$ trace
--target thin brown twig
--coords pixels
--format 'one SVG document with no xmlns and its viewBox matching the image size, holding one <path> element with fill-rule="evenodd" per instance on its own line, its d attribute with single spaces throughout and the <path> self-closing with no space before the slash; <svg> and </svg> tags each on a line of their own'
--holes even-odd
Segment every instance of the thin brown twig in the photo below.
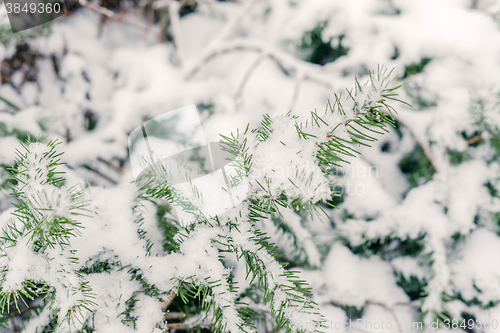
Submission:
<svg viewBox="0 0 500 333">
<path fill-rule="evenodd" d="M 162 309 L 163 312 L 166 311 L 166 310 L 171 303 L 174 299 L 177 296 L 175 292 L 171 292 L 173 293 L 169 293 L 164 301 L 164 303 Z"/>
<path fill-rule="evenodd" d="M 97 12 L 111 19 L 121 23 L 132 25 L 137 28 L 144 31 L 144 32 L 148 32 L 150 28 L 149 27 L 140 25 L 140 24 L 128 22 L 122 15 L 114 12 L 95 3 L 87 0 L 79 0 L 79 4 L 87 8 Z"/>
<path fill-rule="evenodd" d="M 467 141 L 467 142 L 469 146 L 473 144 L 482 140 L 483 140 L 483 136 L 481 135 L 477 135 L 473 137 Z"/>
<path fill-rule="evenodd" d="M 178 329 L 187 330 L 188 328 L 185 324 L 181 323 L 167 323 L 167 327 L 170 329 Z"/>
</svg>

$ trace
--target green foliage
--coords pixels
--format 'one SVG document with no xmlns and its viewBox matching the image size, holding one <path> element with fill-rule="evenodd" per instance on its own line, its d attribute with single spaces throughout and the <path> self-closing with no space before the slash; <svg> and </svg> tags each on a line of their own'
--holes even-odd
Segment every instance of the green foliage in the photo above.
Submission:
<svg viewBox="0 0 500 333">
<path fill-rule="evenodd" d="M 19 241 L 26 242 L 33 252 L 45 256 L 47 261 L 56 259 L 51 251 L 57 247 L 62 251 L 68 248 L 70 238 L 75 236 L 80 225 L 69 216 L 80 214 L 84 204 L 80 197 L 80 193 L 73 188 L 67 189 L 61 187 L 64 181 L 56 167 L 62 164 L 59 159 L 60 154 L 56 152 L 57 141 L 51 141 L 46 144 L 39 142 L 32 142 L 28 136 L 27 143 L 22 145 L 24 151 L 17 150 L 16 167 L 11 168 L 13 182 L 10 188 L 19 201 L 13 214 L 20 223 L 10 223 L 2 231 L 0 238 L 0 244 L 8 248 L 17 246 Z M 4 315 L 14 311 L 21 313 L 20 302 L 29 309 L 28 303 L 37 299 L 55 311 L 55 304 L 56 288 L 45 280 L 35 281 L 29 279 L 22 282 L 21 287 L 17 290 L 6 290 L 0 284 L 0 313 Z M 54 268 L 60 273 L 60 280 L 73 273 L 75 277 L 79 280 L 78 285 L 69 284 L 64 286 L 70 294 L 79 290 L 83 296 L 74 306 L 72 310 L 79 313 L 93 304 L 91 290 L 87 282 L 82 279 L 82 272 L 71 272 L 67 270 L 68 264 L 78 262 L 73 250 L 68 250 L 69 257 L 61 261 L 55 260 Z M 68 312 L 60 314 L 60 318 L 71 322 L 75 317 L 69 309 Z M 1 266 L 0 271 L 0 283 L 5 283 L 4 273 L 8 271 L 6 266 Z M 3 248 L 0 256 L 4 257 L 8 255 Z"/>
<path fill-rule="evenodd" d="M 364 306 L 357 308 L 359 307 L 344 305 L 340 305 L 339 307 L 345 312 L 347 317 L 352 320 L 354 321 L 358 319 L 363 317 L 363 315 L 365 308 Z"/>
<path fill-rule="evenodd" d="M 87 131 L 93 131 L 96 127 L 98 123 L 98 119 L 95 113 L 90 110 L 86 110 L 84 114 L 84 119 L 85 125 L 84 125 Z"/>
<path fill-rule="evenodd" d="M 390 260 L 397 257 L 406 256 L 415 257 L 422 253 L 424 246 L 424 235 L 421 235 L 415 239 L 410 238 L 402 239 L 395 237 L 388 236 L 381 238 L 368 238 L 362 243 L 358 245 L 353 245 L 345 238 L 341 237 L 340 240 L 355 254 L 361 257 L 369 257 L 375 255 L 379 256 L 385 260 Z"/>
<path fill-rule="evenodd" d="M 31 241 L 35 242 L 40 249 L 53 248 L 57 245 L 63 248 L 69 245 L 69 238 L 75 236 L 76 229 L 82 226 L 76 221 L 57 214 L 57 204 L 68 194 L 72 203 L 68 208 L 75 215 L 84 207 L 80 199 L 81 193 L 73 189 L 66 193 L 56 193 L 50 198 L 47 192 L 25 192 L 33 182 L 39 182 L 43 185 L 50 185 L 58 189 L 65 179 L 59 176 L 62 172 L 56 171 L 56 166 L 61 165 L 59 157 L 62 153 L 56 153 L 57 141 L 51 141 L 47 144 L 48 150 L 40 142 L 38 147 L 43 147 L 40 152 L 34 154 L 34 160 L 28 157 L 32 151 L 33 147 L 27 148 L 32 143 L 28 137 L 27 145 L 22 144 L 25 152 L 17 150 L 16 167 L 10 169 L 13 174 L 13 180 L 16 185 L 11 187 L 12 193 L 17 196 L 21 203 L 17 205 L 14 215 L 18 217 L 31 236 Z M 15 243 L 17 230 L 11 229 L 9 241 Z M 39 208 L 48 201 L 52 211 L 46 209 L 42 212 Z M 51 161 L 46 165 L 45 160 Z"/>
<path fill-rule="evenodd" d="M 282 217 L 276 216 L 271 219 L 276 227 L 280 231 L 285 235 L 288 235 L 292 238 L 295 250 L 293 254 L 293 258 L 286 258 L 284 255 L 282 258 L 278 258 L 281 262 L 286 263 L 286 268 L 292 268 L 296 266 L 307 268 L 311 268 L 313 267 L 309 261 L 306 251 L 300 243 L 295 233 Z"/>
<path fill-rule="evenodd" d="M 498 189 L 489 181 L 485 184 L 489 192 L 492 197 L 500 197 Z"/>
<path fill-rule="evenodd" d="M 201 102 L 197 104 L 196 103 L 196 107 L 202 117 L 206 119 L 207 118 L 211 117 L 214 113 L 215 115 L 215 105 L 213 102 L 209 101 L 207 102 Z"/>
<path fill-rule="evenodd" d="M 22 33 L 13 33 L 12 28 L 11 30 L 10 24 L 6 24 L 8 25 L 0 25 L 0 42 L 4 45 L 8 45 L 14 41 L 18 41 L 24 38 L 25 38 L 25 34 L 21 32 Z"/>
<path fill-rule="evenodd" d="M 473 159 L 467 151 L 460 151 L 448 148 L 445 153 L 447 153 L 449 158 L 449 162 L 453 165 L 458 165 L 466 161 Z"/>
<path fill-rule="evenodd" d="M 198 2 L 195 0 L 189 0 L 187 1 L 180 1 L 181 3 L 181 5 L 179 9 L 179 13 L 180 17 L 182 17 L 191 13 L 195 12 L 198 6 Z"/>
<path fill-rule="evenodd" d="M 168 307 L 169 311 L 174 312 L 179 312 L 190 315 L 197 315 L 205 312 L 205 310 L 202 303 L 204 299 L 209 294 L 203 294 L 203 291 L 210 292 L 198 286 L 188 282 L 180 282 L 176 293 L 179 297 L 175 297 Z"/>
<path fill-rule="evenodd" d="M 19 107 L 10 101 L 5 98 L 0 96 L 0 100 L 7 104 L 8 105 L 16 111 L 20 111 L 21 110 L 20 107 Z"/>
<path fill-rule="evenodd" d="M 476 128 L 475 135 L 469 140 L 470 146 L 476 146 L 485 142 L 488 144 L 492 153 L 488 162 L 500 162 L 500 122 L 499 118 L 500 110 L 500 92 L 489 89 L 487 92 L 473 96 L 469 109 Z"/>
<path fill-rule="evenodd" d="M 471 299 L 465 299 L 461 293 L 454 293 L 456 294 L 449 295 L 445 295 L 443 296 L 445 301 L 450 302 L 457 300 L 461 301 L 462 302 L 468 306 L 476 306 L 483 309 L 489 309 L 494 307 L 500 303 L 500 301 L 494 300 L 496 301 L 491 301 L 485 304 L 475 297 Z M 478 288 L 474 286 L 476 289 Z"/>
<path fill-rule="evenodd" d="M 401 256 L 408 256 L 415 257 L 420 254 L 421 254 L 423 250 L 425 245 L 424 243 L 424 239 L 425 235 L 424 234 L 420 234 L 417 238 L 414 239 L 409 237 L 403 240 L 399 239 L 399 244 L 397 248 L 397 250 Z"/>
<path fill-rule="evenodd" d="M 404 173 L 409 183 L 411 188 L 417 187 L 427 182 L 432 178 L 436 171 L 433 166 L 430 160 L 428 159 L 421 146 L 417 145 L 414 150 L 407 154 L 400 160 L 399 165 L 400 170 Z"/>
<path fill-rule="evenodd" d="M 0 137 L 7 137 L 11 136 L 16 137 L 19 141 L 24 142 L 26 142 L 30 136 L 30 134 L 24 131 L 14 128 L 8 126 L 4 123 L 0 122 Z"/>
<path fill-rule="evenodd" d="M 490 145 L 493 149 L 494 150 L 494 154 L 492 158 L 493 161 L 497 161 L 500 160 L 500 134 L 499 134 L 492 136 L 489 140 Z"/>
<path fill-rule="evenodd" d="M 12 182 L 10 178 L 10 174 L 8 170 L 11 166 L 0 164 L 0 189 L 4 189 L 5 190 L 9 189 L 12 185 Z"/>
<path fill-rule="evenodd" d="M 409 297 L 411 301 L 419 300 L 424 294 L 425 287 L 427 286 L 427 282 L 425 279 L 421 280 L 416 277 L 412 275 L 408 279 L 401 273 L 396 273 L 397 280 L 397 284 L 402 288 Z"/>
<path fill-rule="evenodd" d="M 304 34 L 298 48 L 307 54 L 305 60 L 317 64 L 323 65 L 334 61 L 340 57 L 347 55 L 349 48 L 347 48 L 342 45 L 342 41 L 345 36 L 341 35 L 336 38 L 335 39 L 336 45 L 332 45 L 335 38 L 332 37 L 327 41 L 325 41 L 322 35 L 323 31 L 326 27 L 326 23 L 324 22 L 318 25 L 313 29 Z"/>
<path fill-rule="evenodd" d="M 113 268 L 114 267 L 119 267 L 119 263 L 112 262 L 108 259 L 107 259 L 103 261 L 99 260 L 96 260 L 89 262 L 86 263 L 85 267 L 81 268 L 79 272 L 86 274 L 93 274 L 105 272 L 110 272 Z"/>
<path fill-rule="evenodd" d="M 429 92 L 425 86 L 423 86 L 416 82 L 409 82 L 405 89 L 406 93 L 411 100 L 412 106 L 417 110 L 424 110 L 435 107 L 437 106 L 438 96 L 433 93 Z"/>
<path fill-rule="evenodd" d="M 431 58 L 424 57 L 417 63 L 413 63 L 405 67 L 404 75 L 403 75 L 402 79 L 404 79 L 416 74 L 422 73 L 425 67 L 431 60 Z"/>
<path fill-rule="evenodd" d="M 391 60 L 395 60 L 399 58 L 400 54 L 399 48 L 396 45 L 394 48 L 394 52 L 392 56 L 391 55 Z"/>
<path fill-rule="evenodd" d="M 168 253 L 170 253 L 179 250 L 179 244 L 175 241 L 175 237 L 179 230 L 179 228 L 176 223 L 165 215 L 170 212 L 172 208 L 168 205 L 164 204 L 158 204 L 157 207 L 157 214 L 158 226 L 162 231 L 164 236 L 163 239 L 163 249 Z"/>
</svg>

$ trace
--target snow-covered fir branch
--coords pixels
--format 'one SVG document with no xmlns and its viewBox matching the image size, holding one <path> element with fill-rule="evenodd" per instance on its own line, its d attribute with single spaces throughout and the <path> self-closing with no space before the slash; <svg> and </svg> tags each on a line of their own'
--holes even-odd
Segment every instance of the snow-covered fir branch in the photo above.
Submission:
<svg viewBox="0 0 500 333">
<path fill-rule="evenodd" d="M 345 99 L 340 96 L 320 115 L 314 111 L 303 123 L 298 116 L 265 117 L 260 128 L 224 138 L 222 146 L 242 158 L 230 182 L 235 186 L 243 176 L 248 177 L 249 193 L 242 203 L 228 212 L 212 216 L 198 216 L 195 223 L 183 226 L 172 217 L 171 223 L 178 226 L 177 249 L 168 254 L 154 247 L 150 234 L 141 227 L 152 204 L 162 199 L 166 204 L 184 205 L 191 214 L 199 214 L 185 197 L 181 202 L 169 182 L 163 166 L 152 168 L 137 181 L 138 188 L 132 185 L 124 189 L 107 189 L 85 186 L 77 191 L 75 187 L 67 187 L 57 168 L 61 164 L 56 142 L 28 142 L 19 153 L 13 173 L 12 190 L 20 202 L 3 232 L 2 253 L 2 308 L 4 312 L 13 305 L 19 310 L 18 303 L 41 300 L 58 321 L 58 331 L 79 330 L 90 325 L 98 330 L 151 331 L 162 329 L 166 324 L 161 311 L 161 300 L 174 293 L 183 299 L 199 298 L 203 309 L 211 316 L 215 332 L 254 331 L 257 325 L 248 318 L 253 310 L 249 303 L 240 300 L 231 279 L 232 268 L 224 264 L 225 255 L 245 263 L 249 285 L 254 285 L 263 291 L 261 303 L 266 305 L 278 328 L 284 327 L 288 331 L 311 331 L 321 327 L 322 319 L 306 283 L 276 260 L 277 249 L 256 226 L 261 219 L 281 215 L 280 207 L 312 212 L 318 210 L 318 202 L 331 198 L 334 179 L 330 173 L 331 168 L 344 161 L 341 157 L 356 154 L 355 146 L 376 140 L 367 133 L 377 133 L 391 122 L 389 101 L 396 101 L 395 87 L 391 86 L 390 72 L 378 71 L 363 85 L 356 83 L 354 90 L 348 90 Z M 316 323 L 310 327 L 304 326 L 306 322 Z"/>
</svg>

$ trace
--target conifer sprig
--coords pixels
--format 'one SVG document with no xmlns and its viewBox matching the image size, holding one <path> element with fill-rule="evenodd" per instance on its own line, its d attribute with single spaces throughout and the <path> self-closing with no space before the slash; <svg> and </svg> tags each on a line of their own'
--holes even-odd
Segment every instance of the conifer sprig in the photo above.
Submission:
<svg viewBox="0 0 500 333">
<path fill-rule="evenodd" d="M 68 249 L 70 239 L 76 235 L 81 224 L 72 217 L 82 214 L 85 205 L 81 196 L 82 192 L 73 187 L 68 189 L 64 184 L 63 172 L 57 171 L 57 167 L 62 164 L 59 158 L 62 153 L 57 153 L 56 148 L 59 143 L 54 140 L 44 144 L 43 140 L 32 142 L 29 137 L 26 143 L 21 143 L 23 151 L 17 150 L 16 167 L 11 168 L 12 176 L 11 192 L 19 201 L 13 214 L 16 219 L 5 227 L 2 231 L 0 247 L 0 259 L 2 263 L 0 270 L 0 313 L 8 313 L 12 307 L 20 314 L 19 301 L 29 308 L 28 302 L 37 299 L 48 303 L 48 307 L 58 314 L 61 323 L 66 320 L 70 327 L 74 320 L 78 320 L 83 310 L 89 311 L 94 304 L 92 291 L 82 275 L 75 268 L 77 261 L 74 251 Z M 17 273 L 11 273 L 14 265 L 25 265 L 25 279 L 20 285 L 15 279 Z M 36 264 L 36 268 L 29 267 Z"/>
<path fill-rule="evenodd" d="M 11 188 L 12 194 L 19 198 L 20 204 L 16 204 L 16 210 L 14 214 L 24 225 L 25 235 L 29 234 L 33 243 L 42 248 L 53 248 L 57 245 L 63 248 L 69 245 L 69 238 L 75 235 L 82 225 L 71 217 L 83 213 L 84 204 L 81 194 L 75 187 L 71 188 L 63 187 L 64 178 L 60 176 L 63 172 L 57 171 L 57 166 L 64 164 L 60 160 L 61 153 L 57 153 L 56 148 L 59 143 L 53 140 L 44 145 L 43 141 L 33 142 L 28 138 L 26 144 L 21 143 L 23 151 L 17 150 L 16 167 L 11 168 L 13 184 Z"/>
<path fill-rule="evenodd" d="M 334 176 L 333 171 L 347 162 L 347 158 L 359 155 L 356 146 L 362 145 L 366 146 L 377 140 L 376 136 L 388 131 L 386 127 L 396 125 L 392 116 L 394 109 L 390 102 L 407 103 L 397 98 L 397 91 L 402 85 L 390 86 L 398 77 L 392 77 L 392 72 L 380 67 L 376 73 L 371 72 L 366 83 L 362 84 L 356 79 L 354 88 L 347 91 L 345 98 L 336 94 L 334 104 L 328 103 L 323 115 L 314 110 L 309 113 L 311 118 L 299 123 L 300 118 L 289 113 L 275 120 L 268 115 L 264 115 L 260 128 L 249 131 L 248 127 L 241 136 L 238 131 L 235 135 L 221 137 L 221 144 L 225 150 L 236 156 L 242 156 L 240 172 L 238 178 L 250 177 L 250 185 L 255 189 L 249 199 L 252 214 L 257 218 L 263 218 L 268 215 L 279 214 L 279 207 L 306 210 L 310 213 L 321 212 L 322 208 L 316 205 L 319 198 L 328 200 L 332 193 L 326 187 L 332 188 L 334 184 L 327 178 Z M 275 151 L 286 150 L 289 155 L 299 156 L 290 160 L 288 167 L 291 171 L 286 174 L 287 177 L 279 177 L 279 172 L 264 173 L 259 169 L 266 165 L 264 154 L 258 166 L 254 165 L 255 159 L 261 149 L 264 153 L 267 150 Z M 285 126 L 294 126 L 298 139 L 291 138 L 283 128 Z M 320 179 L 316 175 L 316 164 L 326 178 Z M 312 160 L 305 155 L 304 150 L 315 155 Z M 318 194 L 316 200 L 311 200 L 310 192 Z M 248 136 L 249 132 L 255 134 L 255 140 Z M 307 169 L 301 166 L 306 163 L 310 164 Z M 283 188 L 292 188 L 292 191 L 284 191 Z M 251 176 L 257 174 L 256 178 Z"/>
</svg>

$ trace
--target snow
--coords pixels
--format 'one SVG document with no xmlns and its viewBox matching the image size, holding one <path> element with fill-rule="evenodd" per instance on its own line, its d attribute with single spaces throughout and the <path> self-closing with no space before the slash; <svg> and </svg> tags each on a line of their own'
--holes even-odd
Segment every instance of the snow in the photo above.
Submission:
<svg viewBox="0 0 500 333">
<path fill-rule="evenodd" d="M 14 130 L 61 140 L 67 181 L 64 187 L 51 189 L 46 183 L 47 169 L 37 162 L 45 146 L 33 145 L 38 155 L 30 160 L 25 197 L 33 199 L 32 212 L 48 206 L 58 208 L 37 214 L 45 222 L 55 215 L 75 219 L 84 226 L 70 242 L 79 264 L 72 263 L 55 253 L 35 253 L 29 240 L 22 237 L 14 247 L 3 249 L 8 256 L 0 259 L 9 269 L 2 284 L 3 290 L 15 290 L 26 277 L 50 282 L 61 291 L 63 287 L 47 261 L 51 257 L 69 272 L 96 259 L 120 261 L 140 269 L 145 279 L 165 292 L 175 287 L 175 279 L 204 283 L 227 278 L 231 272 L 221 262 L 213 243 L 221 235 L 231 235 L 240 248 L 254 250 L 266 265 L 270 286 L 276 286 L 275 307 L 284 301 L 282 267 L 248 240 L 253 231 L 246 227 L 247 204 L 219 215 L 221 221 L 238 218 L 240 232 L 198 225 L 182 244 L 180 252 L 167 256 L 161 247 L 161 232 L 156 223 L 155 203 L 139 201 L 137 189 L 130 183 L 138 174 L 134 152 L 127 151 L 129 133 L 148 120 L 189 104 L 213 104 L 214 115 L 201 117 L 206 142 L 246 127 L 258 128 L 262 113 L 271 115 L 273 131 L 264 143 L 247 134 L 253 165 L 248 178 L 248 188 L 240 189 L 239 198 L 275 198 L 284 192 L 289 198 L 315 202 L 331 198 L 333 184 L 344 186 L 344 199 L 339 210 L 328 213 L 334 223 L 301 217 L 290 209 L 281 209 L 282 220 L 295 234 L 295 239 L 280 232 L 269 218 L 258 223 L 289 257 L 302 252 L 312 266 L 300 272 L 313 288 L 315 300 L 327 320 L 347 321 L 342 305 L 365 307 L 362 319 L 394 321 L 388 307 L 402 320 L 411 321 L 421 314 L 406 304 L 410 299 L 396 283 L 394 272 L 428 281 L 420 310 L 448 311 L 457 317 L 465 309 L 481 319 L 499 317 L 499 306 L 485 309 L 458 301 L 443 302 L 442 293 L 462 295 L 466 301 L 476 298 L 484 304 L 500 299 L 498 224 L 493 215 L 500 210 L 500 200 L 491 197 L 484 183 L 498 184 L 499 167 L 489 143 L 492 133 L 482 132 L 485 144 L 471 148 L 461 134 L 479 129 L 469 108 L 478 95 L 485 100 L 485 122 L 493 132 L 500 129 L 499 103 L 492 86 L 498 83 L 500 45 L 497 1 L 467 1 L 463 0 L 379 1 L 272 0 L 240 3 L 222 2 L 200 3 L 197 11 L 180 19 L 182 66 L 175 63 L 177 49 L 170 43 L 157 43 L 157 27 L 145 33 L 127 24 L 108 22 L 97 38 L 100 16 L 85 9 L 55 21 L 50 35 L 27 40 L 32 47 L 45 55 L 37 60 L 38 82 L 23 82 L 21 70 L 10 78 L 14 85 L 0 84 L 0 95 L 22 109 L 17 112 L 0 100 L 0 122 L 9 134 Z M 317 138 L 301 139 L 287 113 L 290 109 L 300 123 L 311 117 L 309 112 L 316 109 L 328 124 L 344 123 L 355 116 L 356 109 L 347 108 L 347 116 L 321 113 L 328 99 L 352 86 L 354 76 L 365 83 L 368 70 L 383 65 L 402 75 L 405 67 L 426 57 L 432 59 L 422 72 L 409 77 L 412 82 L 401 91 L 401 98 L 415 106 L 396 106 L 402 137 L 392 129 L 369 147 L 353 147 L 362 153 L 343 167 L 344 176 L 326 177 L 313 157 L 331 128 L 311 125 L 302 129 Z M 85 276 L 96 296 L 95 324 L 104 332 L 132 332 L 132 328 L 122 323 L 125 300 L 135 296 L 139 300 L 133 314 L 138 316 L 137 330 L 151 332 L 162 319 L 160 300 L 144 295 L 138 282 L 130 280 L 128 272 L 114 270 Z M 324 66 L 304 62 L 295 47 L 305 32 L 328 20 L 321 37 L 326 41 L 344 35 L 342 42 L 349 53 Z M 415 257 L 402 256 L 385 260 L 375 255 L 362 259 L 339 241 L 339 237 L 354 247 L 374 238 L 414 239 L 423 235 L 424 250 Z M 423 143 L 438 171 L 429 182 L 411 189 L 398 165 L 401 158 Z M 220 173 L 214 182 L 205 184 L 213 196 L 205 196 L 202 204 L 218 213 L 224 192 Z M 0 164 L 13 165 L 18 141 L 14 136 L 0 137 Z M 16 222 L 8 205 L 13 199 L 1 188 L 0 227 Z M 186 146 L 147 136 L 155 150 L 161 153 L 181 151 Z M 87 206 L 75 216 L 70 187 L 79 184 Z M 225 293 L 228 284 L 222 284 L 214 297 L 220 306 L 232 305 L 239 293 Z M 471 159 L 455 166 L 450 163 L 447 149 L 470 152 Z M 233 307 L 223 308 L 225 322 L 235 333 L 239 322 Z M 380 90 L 358 95 L 358 107 L 380 99 Z M 244 287 L 245 264 L 235 260 L 234 277 Z M 85 112 L 89 110 L 97 117 L 97 127 L 92 130 L 85 129 Z M 66 299 L 59 294 L 58 305 L 70 310 L 81 294 Z M 148 254 L 147 243 L 137 232 L 139 220 L 153 246 Z M 13 57 L 15 47 L 0 46 L 1 59 Z M 41 316 L 27 324 L 26 333 L 46 323 Z M 418 97 L 433 103 L 421 108 L 412 94 L 419 86 Z M 293 311 L 285 313 L 298 324 L 308 321 Z M 82 281 L 75 274 L 68 275 L 72 289 Z M 347 138 L 344 125 L 333 134 Z M 59 61 L 59 73 L 55 72 L 51 54 Z M 137 141 L 137 151 L 145 150 L 145 142 Z M 383 143 L 390 142 L 390 151 L 381 152 Z M 199 132 L 192 142 L 203 143 Z M 1 185 L 8 177 L 0 173 Z M 464 241 L 452 239 L 459 233 Z M 139 18 L 126 17 L 142 24 Z M 400 56 L 393 57 L 396 46 Z M 355 103 L 344 101 L 346 107 Z"/>
<path fill-rule="evenodd" d="M 343 208 L 356 213 L 356 217 L 374 217 L 380 215 L 382 212 L 394 207 L 396 205 L 396 201 L 393 196 L 388 193 L 383 187 L 379 180 L 379 171 L 377 166 L 373 166 L 360 159 L 352 158 L 349 163 L 344 169 L 345 176 L 337 183 L 344 186 L 343 192 L 347 197 L 343 204 Z"/>
<path fill-rule="evenodd" d="M 95 325 L 108 332 L 133 332 L 133 329 L 113 319 L 119 317 L 127 308 L 126 301 L 130 299 L 133 295 L 134 290 L 139 290 L 139 281 L 131 281 L 127 273 L 123 271 L 113 271 L 109 273 L 92 274 L 87 278 L 93 287 L 93 291 L 97 296 L 95 301 L 98 305 L 94 320 Z M 144 320 L 155 319 L 153 314 L 149 313 Z"/>
<path fill-rule="evenodd" d="M 353 254 L 345 247 L 337 243 L 332 248 L 328 256 L 325 260 L 323 273 L 332 299 L 343 304 L 359 307 L 363 306 L 367 301 L 376 302 L 380 302 L 390 306 L 400 302 L 408 302 L 408 297 L 401 288 L 395 285 L 395 279 L 390 265 L 378 258 L 360 258 Z"/>
<path fill-rule="evenodd" d="M 14 163 L 16 155 L 15 153 L 15 149 L 16 146 L 20 148 L 20 146 L 19 142 L 16 138 L 12 137 L 4 137 L 0 138 L 0 146 L 5 147 L 10 147 L 14 148 L 14 149 L 5 149 L 0 156 L 0 164 L 8 165 L 12 165 Z"/>
<path fill-rule="evenodd" d="M 407 257 L 399 257 L 392 260 L 391 263 L 395 270 L 402 273 L 405 278 L 408 279 L 412 276 L 422 279 L 425 277 L 425 269 L 419 265 L 417 261 L 413 258 Z"/>
<path fill-rule="evenodd" d="M 460 257 L 453 265 L 457 273 L 453 277 L 454 284 L 457 290 L 462 294 L 465 299 L 472 299 L 476 297 L 482 302 L 486 303 L 498 299 L 500 291 L 500 287 L 497 282 L 500 275 L 500 271 L 498 263 L 498 258 L 495 254 L 500 248 L 500 243 L 497 235 L 485 229 L 480 229 L 471 233 L 459 255 Z"/>
</svg>

